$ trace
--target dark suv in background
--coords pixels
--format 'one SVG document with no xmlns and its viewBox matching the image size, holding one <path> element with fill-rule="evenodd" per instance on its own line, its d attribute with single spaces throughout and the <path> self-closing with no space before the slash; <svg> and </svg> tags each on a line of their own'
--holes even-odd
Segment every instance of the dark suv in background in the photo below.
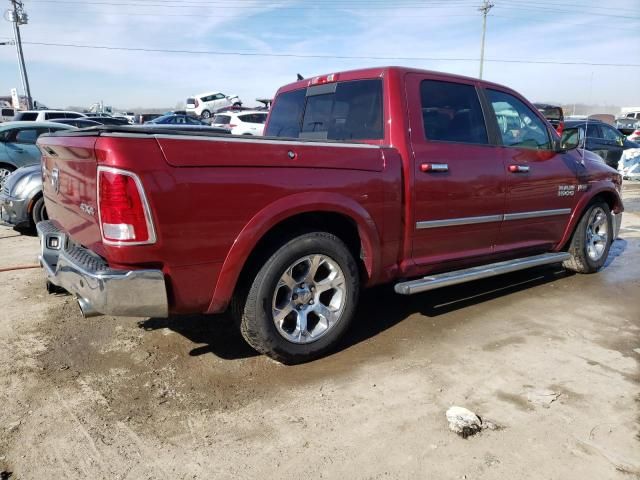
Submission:
<svg viewBox="0 0 640 480">
<path fill-rule="evenodd" d="M 623 151 L 632 148 L 640 148 L 640 144 L 627 140 L 621 132 L 612 126 L 601 121 L 588 119 L 589 120 L 569 121 L 565 122 L 565 128 L 578 128 L 586 130 L 586 139 L 585 148 L 595 153 L 604 159 L 605 163 L 613 168 L 617 169 Z"/>
</svg>

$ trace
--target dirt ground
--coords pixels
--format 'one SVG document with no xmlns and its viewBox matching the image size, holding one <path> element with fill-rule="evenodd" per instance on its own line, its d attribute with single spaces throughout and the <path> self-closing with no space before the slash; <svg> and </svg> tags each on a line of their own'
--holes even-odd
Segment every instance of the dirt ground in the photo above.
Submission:
<svg viewBox="0 0 640 480">
<path fill-rule="evenodd" d="M 353 329 L 336 354 L 306 365 L 285 367 L 248 349 L 225 316 L 139 320 L 105 317 L 82 319 L 71 296 L 48 296 L 40 269 L 0 272 L 0 339 L 0 479 L 152 479 L 335 478 L 368 479 L 422 478 L 445 479 L 640 479 L 640 373 L 640 185 L 625 186 L 626 212 L 620 238 L 614 243 L 606 268 L 594 275 L 571 275 L 556 265 L 411 297 L 394 296 L 391 286 L 366 292 Z M 37 239 L 0 226 L 0 268 L 36 262 Z M 467 407 L 502 426 L 463 440 L 448 430 L 445 412 L 452 405 Z M 535 402 L 541 393 L 546 401 Z"/>
</svg>

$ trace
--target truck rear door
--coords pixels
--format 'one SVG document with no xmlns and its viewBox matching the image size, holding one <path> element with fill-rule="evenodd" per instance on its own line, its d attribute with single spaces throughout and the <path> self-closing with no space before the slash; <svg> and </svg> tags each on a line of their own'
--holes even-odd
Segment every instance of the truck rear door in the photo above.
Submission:
<svg viewBox="0 0 640 480">
<path fill-rule="evenodd" d="M 491 144 L 476 86 L 473 81 L 440 79 L 435 75 L 413 73 L 406 76 L 406 92 L 410 117 L 411 145 L 414 157 L 413 174 L 413 259 L 419 265 L 489 254 L 498 236 L 505 200 L 505 176 L 502 158 L 496 146 Z"/>
</svg>

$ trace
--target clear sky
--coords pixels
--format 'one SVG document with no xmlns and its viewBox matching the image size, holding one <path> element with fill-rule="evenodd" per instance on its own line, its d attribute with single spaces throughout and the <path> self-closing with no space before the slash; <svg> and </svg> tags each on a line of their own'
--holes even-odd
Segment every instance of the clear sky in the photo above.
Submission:
<svg viewBox="0 0 640 480">
<path fill-rule="evenodd" d="M 33 97 L 49 106 L 87 106 L 99 100 L 118 107 L 172 107 L 193 94 L 212 90 L 238 94 L 250 106 L 256 97 L 271 97 L 280 85 L 294 81 L 297 73 L 307 76 L 375 65 L 403 65 L 477 76 L 482 20 L 478 7 L 481 0 L 207 0 L 23 0 L 30 22 L 21 29 Z M 533 101 L 640 106 L 640 0 L 496 0 L 488 18 L 485 56 L 489 60 L 574 62 L 583 64 L 485 62 L 484 78 L 513 87 Z M 8 95 L 11 87 L 21 87 L 14 46 L 0 46 L 0 95 Z M 83 48 L 46 45 L 41 43 L 156 50 L 182 50 L 175 52 Z M 11 24 L 0 19 L 0 42 L 12 38 Z M 601 66 L 588 64 L 636 64 L 632 66 Z"/>
</svg>

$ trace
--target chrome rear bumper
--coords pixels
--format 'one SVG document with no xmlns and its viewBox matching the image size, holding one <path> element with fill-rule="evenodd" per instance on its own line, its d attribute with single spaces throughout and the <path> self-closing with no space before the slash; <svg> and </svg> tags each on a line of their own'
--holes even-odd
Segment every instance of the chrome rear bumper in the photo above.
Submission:
<svg viewBox="0 0 640 480">
<path fill-rule="evenodd" d="M 85 248 L 71 244 L 65 232 L 60 230 L 50 221 L 37 223 L 37 230 L 41 245 L 40 262 L 49 281 L 75 295 L 84 316 L 106 315 L 140 317 L 168 317 L 168 302 L 164 274 L 159 270 L 122 270 L 110 268 L 102 258 Z"/>
</svg>

